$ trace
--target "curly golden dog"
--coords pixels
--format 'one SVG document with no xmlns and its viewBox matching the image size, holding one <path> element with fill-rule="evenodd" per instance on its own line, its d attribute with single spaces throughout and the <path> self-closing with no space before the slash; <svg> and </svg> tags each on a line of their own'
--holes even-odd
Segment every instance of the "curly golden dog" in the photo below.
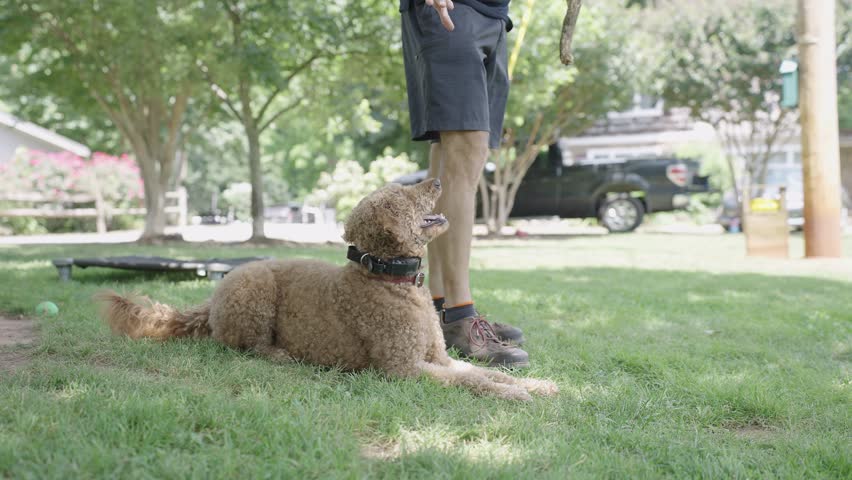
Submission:
<svg viewBox="0 0 852 480">
<path fill-rule="evenodd" d="M 233 348 L 253 350 L 276 361 L 299 361 L 351 370 L 376 368 L 393 377 L 416 377 L 424 374 L 445 385 L 458 385 L 480 394 L 515 400 L 530 400 L 530 393 L 552 395 L 558 392 L 556 385 L 549 381 L 514 377 L 507 374 L 452 359 L 446 353 L 443 335 L 428 290 L 423 284 L 419 267 L 427 244 L 449 227 L 444 216 L 431 214 L 441 190 L 440 181 L 430 179 L 413 186 L 387 185 L 362 199 L 346 221 L 344 239 L 352 245 L 347 265 L 339 266 L 315 260 L 272 260 L 249 263 L 235 269 L 222 280 L 209 300 L 199 306 L 181 310 L 146 299 L 133 299 L 111 292 L 101 293 L 98 298 L 105 303 L 104 316 L 114 333 L 136 338 L 209 337 Z"/>
</svg>

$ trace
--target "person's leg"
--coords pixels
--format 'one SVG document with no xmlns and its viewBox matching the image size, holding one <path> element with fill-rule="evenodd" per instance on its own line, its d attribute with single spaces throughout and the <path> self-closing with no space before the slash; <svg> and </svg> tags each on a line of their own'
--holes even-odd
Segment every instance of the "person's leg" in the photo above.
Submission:
<svg viewBox="0 0 852 480">
<path fill-rule="evenodd" d="M 498 365 L 522 367 L 528 365 L 528 354 L 515 346 L 503 343 L 491 325 L 474 308 L 470 286 L 469 264 L 478 184 L 489 153 L 489 131 L 442 131 L 440 147 L 433 147 L 433 154 L 437 152 L 440 159 L 440 178 L 442 185 L 442 194 L 437 203 L 436 210 L 444 213 L 450 224 L 449 230 L 431 242 L 436 245 L 430 249 L 430 268 L 436 264 L 440 275 L 440 290 L 435 290 L 445 295 L 441 326 L 447 346 L 456 348 L 464 355 Z"/>
<path fill-rule="evenodd" d="M 447 131 L 441 133 L 440 149 L 442 165 L 440 178 L 443 188 L 443 192 L 435 208 L 446 216 L 450 224 L 450 229 L 432 242 L 436 244 L 437 262 L 430 259 L 430 268 L 434 262 L 439 265 L 445 305 L 451 306 L 471 302 L 472 298 L 470 289 L 469 264 L 478 182 L 489 152 L 488 147 L 489 132 L 480 131 Z"/>
<path fill-rule="evenodd" d="M 505 25 L 503 21 L 484 16 L 471 7 L 459 3 L 453 14 L 457 25 L 465 25 L 449 35 L 429 8 L 419 4 L 403 13 L 403 48 L 412 135 L 413 140 L 441 141 L 432 147 L 430 158 L 430 174 L 441 179 L 445 186 L 435 211 L 447 215 L 450 223 L 449 231 L 429 245 L 429 284 L 436 310 L 441 312 L 441 323 L 447 347 L 457 347 L 463 354 L 495 364 L 522 366 L 528 362 L 528 356 L 521 349 L 499 342 L 504 338 L 520 345 L 520 330 L 512 329 L 513 335 L 507 335 L 501 325 L 488 323 L 473 307 L 469 281 L 469 261 L 478 182 L 490 147 L 499 147 L 508 83 L 505 68 L 497 68 L 505 63 Z"/>
<path fill-rule="evenodd" d="M 429 271 L 428 280 L 428 285 L 434 300 L 439 301 L 435 305 L 437 310 L 441 310 L 444 297 L 444 289 L 442 272 L 440 259 L 441 255 L 441 248 L 437 239 L 428 244 L 428 267 Z M 441 179 L 442 163 L 443 162 L 441 144 L 432 142 L 430 149 L 428 177 Z M 447 213 L 441 210 L 441 200 L 440 197 L 436 206 L 435 213 Z"/>
</svg>

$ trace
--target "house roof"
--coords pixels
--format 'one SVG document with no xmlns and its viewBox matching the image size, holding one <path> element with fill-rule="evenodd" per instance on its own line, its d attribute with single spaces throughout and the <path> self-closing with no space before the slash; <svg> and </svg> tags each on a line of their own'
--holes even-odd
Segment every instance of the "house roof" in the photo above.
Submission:
<svg viewBox="0 0 852 480">
<path fill-rule="evenodd" d="M 59 134 L 29 122 L 21 120 L 6 112 L 0 111 L 0 126 L 15 130 L 23 134 L 55 146 L 60 149 L 70 152 L 82 157 L 87 157 L 91 154 L 91 150 L 86 146 Z"/>
</svg>

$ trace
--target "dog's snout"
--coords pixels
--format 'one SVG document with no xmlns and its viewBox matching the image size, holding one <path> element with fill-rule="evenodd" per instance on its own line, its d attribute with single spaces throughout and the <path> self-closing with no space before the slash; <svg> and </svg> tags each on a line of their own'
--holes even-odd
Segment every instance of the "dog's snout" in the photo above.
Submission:
<svg viewBox="0 0 852 480">
<path fill-rule="evenodd" d="M 441 188 L 441 182 L 438 178 L 434 179 L 433 184 L 435 188 L 440 190 Z"/>
</svg>

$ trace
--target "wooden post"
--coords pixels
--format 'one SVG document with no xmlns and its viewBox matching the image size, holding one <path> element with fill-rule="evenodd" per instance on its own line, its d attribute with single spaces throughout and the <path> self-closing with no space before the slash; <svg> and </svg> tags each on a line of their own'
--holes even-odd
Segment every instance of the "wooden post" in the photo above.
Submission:
<svg viewBox="0 0 852 480">
<path fill-rule="evenodd" d="M 107 225 L 108 207 L 102 195 L 99 184 L 96 180 L 94 188 L 96 219 L 96 225 L 97 233 L 102 234 L 107 232 Z"/>
<path fill-rule="evenodd" d="M 840 174 L 838 126 L 835 37 L 835 0 L 798 0 L 798 39 L 800 86 L 799 86 L 804 198 L 805 204 L 804 211 L 805 257 L 840 257 L 842 253 Z"/>
<path fill-rule="evenodd" d="M 188 222 L 187 191 L 185 187 L 182 186 L 178 188 L 178 227 L 186 227 Z"/>
</svg>

